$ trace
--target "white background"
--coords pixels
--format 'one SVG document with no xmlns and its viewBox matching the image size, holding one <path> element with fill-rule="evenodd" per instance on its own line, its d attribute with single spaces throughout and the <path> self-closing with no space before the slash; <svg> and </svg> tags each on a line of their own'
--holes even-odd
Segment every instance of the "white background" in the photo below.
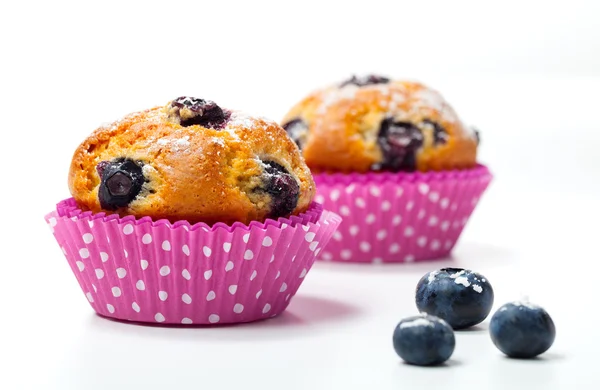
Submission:
<svg viewBox="0 0 600 390">
<path fill-rule="evenodd" d="M 324 389 L 508 388 L 587 389 L 600 387 L 596 371 L 598 342 L 597 325 L 598 222 L 600 218 L 600 109 L 600 3 L 596 1 L 408 1 L 328 2 L 318 1 L 73 2 L 2 2 L 0 6 L 0 198 L 2 202 L 0 246 L 0 389 L 167 389 L 171 388 Z M 398 78 L 418 79 L 440 90 L 466 121 L 482 129 L 481 160 L 492 168 L 496 179 L 468 224 L 452 260 L 403 266 L 367 267 L 318 263 L 285 314 L 275 319 L 250 325 L 205 329 L 176 329 L 134 326 L 102 320 L 93 314 L 42 218 L 58 200 L 68 197 L 67 172 L 73 149 L 99 124 L 185 94 L 211 99 L 223 106 L 280 119 L 288 107 L 316 86 L 367 72 L 377 72 Z M 473 331 L 457 333 L 457 349 L 446 367 L 425 369 L 403 365 L 393 352 L 390 334 L 400 318 L 414 314 L 413 289 L 422 274 L 447 264 L 470 267 L 486 275 L 496 290 L 496 307 L 523 294 L 547 308 L 558 326 L 555 346 L 538 361 L 515 361 L 503 358 L 490 342 L 486 322 Z"/>
</svg>

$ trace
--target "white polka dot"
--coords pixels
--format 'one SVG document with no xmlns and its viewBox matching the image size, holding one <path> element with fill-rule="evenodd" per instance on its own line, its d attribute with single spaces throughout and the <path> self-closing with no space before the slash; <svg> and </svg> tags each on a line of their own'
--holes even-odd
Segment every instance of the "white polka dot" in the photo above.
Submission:
<svg viewBox="0 0 600 390">
<path fill-rule="evenodd" d="M 446 209 L 448 207 L 449 203 L 449 199 L 447 198 L 442 198 L 440 202 L 440 206 L 442 209 Z"/>
<path fill-rule="evenodd" d="M 324 203 L 325 200 L 323 196 L 322 195 L 319 195 L 315 196 L 315 201 L 316 203 L 320 203 L 320 204 Z"/>
<path fill-rule="evenodd" d="M 212 253 L 211 247 L 210 249 L 208 246 L 204 246 L 203 249 L 203 253 L 206 257 L 210 257 Z M 188 251 L 189 253 L 189 248 Z"/>
<path fill-rule="evenodd" d="M 231 244 L 230 242 L 226 242 L 223 244 L 223 248 L 224 252 L 229 253 L 231 249 Z"/>
<path fill-rule="evenodd" d="M 375 264 L 379 264 L 383 263 L 383 259 L 379 257 L 376 257 L 372 259 L 372 263 Z"/>
<path fill-rule="evenodd" d="M 309 244 L 309 249 L 314 252 L 316 249 L 319 243 L 318 241 L 314 241 Z"/>
<path fill-rule="evenodd" d="M 191 275 L 189 271 L 187 269 L 183 269 L 182 271 L 182 275 L 186 280 L 190 280 L 191 279 Z"/>
<path fill-rule="evenodd" d="M 344 260 L 349 260 L 352 256 L 352 252 L 350 250 L 346 249 L 340 252 L 340 257 Z"/>
<path fill-rule="evenodd" d="M 136 288 L 141 291 L 145 290 L 145 284 L 143 280 L 138 280 L 136 283 Z"/>
<path fill-rule="evenodd" d="M 181 321 L 182 324 L 193 324 L 193 322 L 190 318 L 184 317 Z"/>
<path fill-rule="evenodd" d="M 412 255 L 407 255 L 404 260 L 404 261 L 408 263 L 413 262 L 415 261 L 415 257 Z"/>
<path fill-rule="evenodd" d="M 435 216 L 431 216 L 429 219 L 428 224 L 429 226 L 433 226 L 437 225 L 438 221 L 438 218 Z"/>
<path fill-rule="evenodd" d="M 87 292 L 86 295 L 87 298 L 90 303 L 93 303 L 94 301 L 93 296 L 92 298 L 91 292 Z"/>
<path fill-rule="evenodd" d="M 412 210 L 414 206 L 414 202 L 412 201 L 408 201 L 410 202 L 407 202 L 406 206 L 406 210 Z"/>
<path fill-rule="evenodd" d="M 190 254 L 190 250 L 189 246 L 185 244 L 185 245 L 182 246 L 182 252 L 187 256 L 191 255 Z"/>
<path fill-rule="evenodd" d="M 216 297 L 216 293 L 213 291 L 209 291 L 209 292 L 206 297 L 207 302 L 208 301 L 211 301 L 215 299 Z"/>
<path fill-rule="evenodd" d="M 302 229 L 307 232 L 309 232 L 307 231 L 311 228 L 307 225 L 302 225 Z"/>
<path fill-rule="evenodd" d="M 288 285 L 284 282 L 281 287 L 279 291 L 281 293 L 286 291 L 288 286 L 286 286 Z"/>
<path fill-rule="evenodd" d="M 355 186 L 356 185 L 352 184 L 345 189 L 347 190 L 345 190 L 347 194 L 349 194 L 353 193 L 355 189 Z"/>
<path fill-rule="evenodd" d="M 155 321 L 161 323 L 165 321 L 165 319 L 164 315 L 160 313 L 156 313 L 154 319 L 155 317 Z"/>
<path fill-rule="evenodd" d="M 335 202 L 336 201 L 338 200 L 340 195 L 340 191 L 336 189 L 332 191 L 331 191 L 329 195 L 330 199 Z"/>
<path fill-rule="evenodd" d="M 85 259 L 89 257 L 90 256 L 89 251 L 87 248 L 82 248 L 79 250 L 79 254 L 81 258 Z"/>
<path fill-rule="evenodd" d="M 273 263 L 275 260 L 275 256 L 274 254 L 271 256 L 270 263 Z"/>
<path fill-rule="evenodd" d="M 371 246 L 368 242 L 364 241 L 360 243 L 359 246 L 361 250 L 361 251 L 365 252 L 369 252 L 371 250 Z"/>
<path fill-rule="evenodd" d="M 288 226 L 288 224 L 284 223 L 281 225 L 281 228 L 282 230 L 287 228 Z"/>
<path fill-rule="evenodd" d="M 238 303 L 234 305 L 233 309 L 234 313 L 235 313 L 239 314 L 243 312 L 244 308 L 244 306 L 242 304 Z"/>
<path fill-rule="evenodd" d="M 429 200 L 435 203 L 436 202 L 439 200 L 439 193 L 435 192 L 431 192 L 429 195 Z"/>
<path fill-rule="evenodd" d="M 370 194 L 375 197 L 379 197 L 381 195 L 381 191 L 378 187 L 372 186 L 371 186 L 369 190 Z"/>
<path fill-rule="evenodd" d="M 104 262 L 105 262 L 109 259 L 109 255 L 105 252 L 100 252 L 101 261 Z"/>
<path fill-rule="evenodd" d="M 322 257 L 323 260 L 331 260 L 333 257 L 333 255 L 329 252 L 323 252 Z"/>
<path fill-rule="evenodd" d="M 263 308 L 262 313 L 264 314 L 268 313 L 271 309 L 271 306 L 268 302 Z"/>
<path fill-rule="evenodd" d="M 217 323 L 221 320 L 220 319 L 219 315 L 215 314 L 210 314 L 212 315 L 209 315 L 208 319 L 210 323 Z"/>
<path fill-rule="evenodd" d="M 267 236 L 265 237 L 264 238 L 262 244 L 264 247 L 268 247 L 272 246 L 273 242 L 272 238 L 268 236 Z"/>
<path fill-rule="evenodd" d="M 132 308 L 134 311 L 139 313 L 141 309 L 139 305 L 135 302 L 132 303 Z"/>
<path fill-rule="evenodd" d="M 48 222 L 51 227 L 55 227 L 57 225 L 57 221 L 56 218 L 52 217 L 50 218 L 49 218 Z"/>
<path fill-rule="evenodd" d="M 305 267 L 300 274 L 299 277 L 301 279 L 305 277 L 307 273 L 307 269 Z"/>
<path fill-rule="evenodd" d="M 159 272 L 161 276 L 166 276 L 170 274 L 170 267 L 167 265 L 165 265 L 160 268 Z"/>
<path fill-rule="evenodd" d="M 321 250 L 321 248 L 319 248 L 315 250 L 315 256 L 318 256 Z M 294 258 L 295 260 L 295 257 Z"/>
<path fill-rule="evenodd" d="M 292 294 L 287 294 L 285 298 L 285 301 L 288 301 L 291 295 Z"/>
<path fill-rule="evenodd" d="M 314 239 L 316 235 L 314 232 L 308 232 L 310 233 L 306 233 L 305 238 L 306 241 L 308 242 L 312 242 Z"/>
<path fill-rule="evenodd" d="M 418 219 L 423 219 L 425 217 L 426 213 L 427 212 L 423 209 L 421 209 L 418 214 Z"/>
<path fill-rule="evenodd" d="M 225 268 L 225 272 L 226 270 L 227 272 L 233 269 L 234 267 L 234 263 L 232 261 L 228 261 Z"/>
<path fill-rule="evenodd" d="M 236 285 L 230 285 L 228 288 L 229 293 L 233 295 L 237 292 L 237 290 L 238 286 Z"/>
<path fill-rule="evenodd" d="M 359 227 L 356 225 L 352 225 L 351 227 L 350 225 L 349 231 L 350 235 L 355 236 L 357 235 L 359 231 Z"/>
<path fill-rule="evenodd" d="M 147 268 L 149 264 L 147 260 L 142 259 L 141 261 L 140 259 L 140 265 L 142 270 L 148 269 Z"/>
<path fill-rule="evenodd" d="M 255 279 L 257 275 L 257 271 L 255 270 L 254 270 L 251 275 L 250 278 L 251 281 Z"/>
<path fill-rule="evenodd" d="M 383 201 L 381 205 L 381 210 L 384 211 L 389 211 L 391 208 L 391 203 L 388 201 Z"/>
<path fill-rule="evenodd" d="M 252 250 L 249 249 L 245 251 L 244 255 L 244 259 L 246 260 L 250 260 L 254 258 L 254 254 Z"/>
<path fill-rule="evenodd" d="M 340 231 L 335 231 L 335 233 L 333 235 L 333 239 L 337 241 L 341 241 L 343 238 L 343 237 Z"/>
<path fill-rule="evenodd" d="M 340 208 L 340 214 L 344 216 L 349 216 L 350 214 L 350 210 L 348 206 L 344 205 L 343 204 Z"/>
<path fill-rule="evenodd" d="M 94 221 L 93 220 L 89 220 L 88 223 L 89 227 L 92 228 L 93 228 L 94 224 Z"/>
<path fill-rule="evenodd" d="M 166 241 L 163 241 L 162 245 L 162 249 L 165 251 L 170 251 L 171 249 L 171 245 L 169 241 L 168 240 L 164 240 Z"/>
<path fill-rule="evenodd" d="M 143 235 L 142 239 L 142 243 L 145 244 L 150 244 L 152 241 L 153 240 L 151 235 L 147 233 Z"/>
<path fill-rule="evenodd" d="M 392 224 L 395 226 L 397 226 L 401 223 L 402 219 L 401 215 L 395 215 L 392 220 Z"/>
<path fill-rule="evenodd" d="M 417 245 L 424 248 L 427 243 L 427 237 L 423 236 L 420 236 L 417 240 Z"/>
<path fill-rule="evenodd" d="M 243 239 L 244 243 L 248 243 L 250 237 L 250 233 L 247 233 L 243 235 Z"/>
<path fill-rule="evenodd" d="M 402 187 L 398 187 L 396 190 L 396 192 L 395 196 L 399 198 L 400 197 L 403 195 L 404 189 Z"/>
<path fill-rule="evenodd" d="M 83 271 L 85 268 L 85 264 L 81 261 L 76 261 L 76 264 L 79 270 L 79 271 Z"/>
<path fill-rule="evenodd" d="M 120 297 L 122 293 L 120 288 L 116 286 L 113 286 L 111 290 L 114 297 Z"/>
<path fill-rule="evenodd" d="M 256 299 L 260 299 L 258 298 L 260 297 L 262 293 L 262 289 L 258 291 L 256 295 Z"/>
<path fill-rule="evenodd" d="M 134 229 L 133 225 L 129 224 L 128 224 L 123 227 L 123 232 L 125 235 L 129 235 L 133 233 Z"/>
<path fill-rule="evenodd" d="M 366 205 L 366 204 L 363 198 L 358 197 L 355 201 L 356 206 L 360 208 L 364 208 Z"/>
<path fill-rule="evenodd" d="M 98 268 L 99 269 L 95 269 L 95 272 L 97 279 L 102 279 L 104 276 L 104 272 L 103 270 Z"/>
<path fill-rule="evenodd" d="M 385 239 L 387 236 L 387 231 L 383 229 L 377 232 L 376 235 L 377 240 L 381 241 Z"/>
<path fill-rule="evenodd" d="M 191 296 L 189 294 L 185 293 L 182 296 L 182 301 L 187 304 L 191 304 L 192 300 Z"/>
<path fill-rule="evenodd" d="M 367 215 L 365 221 L 368 224 L 373 224 L 375 222 L 376 218 L 376 216 L 372 213 L 371 213 Z"/>
<path fill-rule="evenodd" d="M 433 240 L 430 246 L 432 250 L 438 250 L 441 246 L 441 244 L 439 240 Z"/>
<path fill-rule="evenodd" d="M 281 273 L 278 269 L 275 279 L 278 279 L 280 277 Z"/>
<path fill-rule="evenodd" d="M 93 283 L 92 286 L 94 290 L 94 292 L 97 292 L 97 288 Z"/>
<path fill-rule="evenodd" d="M 448 221 L 443 221 L 440 226 L 440 227 L 443 231 L 447 231 L 450 225 L 450 222 Z"/>
<path fill-rule="evenodd" d="M 115 309 L 113 305 L 109 304 L 106 305 L 108 311 L 110 312 L 108 313 L 112 313 L 111 314 L 115 312 Z"/>
<path fill-rule="evenodd" d="M 390 245 L 389 252 L 395 254 L 393 253 L 398 253 L 400 250 L 400 245 L 396 243 L 394 243 Z"/>
<path fill-rule="evenodd" d="M 87 233 L 83 234 L 82 238 L 84 242 L 84 243 L 88 244 L 92 242 L 94 238 L 92 234 L 90 233 Z"/>
<path fill-rule="evenodd" d="M 124 250 L 124 255 L 126 259 L 128 257 L 128 253 L 127 250 Z"/>
<path fill-rule="evenodd" d="M 119 279 L 123 279 L 125 277 L 127 273 L 126 269 L 122 268 L 117 268 L 116 271 L 117 275 Z"/>
<path fill-rule="evenodd" d="M 414 233 L 414 229 L 411 227 L 409 226 L 405 228 L 404 234 L 407 238 L 408 237 L 412 236 Z"/>
<path fill-rule="evenodd" d="M 424 195 L 428 193 L 429 191 L 429 185 L 425 183 L 420 183 L 418 186 L 418 191 L 422 194 Z"/>
<path fill-rule="evenodd" d="M 211 271 L 213 270 L 208 270 L 204 272 L 204 276 L 205 280 L 209 280 L 211 277 L 213 272 Z"/>
<path fill-rule="evenodd" d="M 162 301 L 165 301 L 168 297 L 168 293 L 166 291 L 162 291 L 162 290 L 158 292 L 159 299 Z"/>
</svg>

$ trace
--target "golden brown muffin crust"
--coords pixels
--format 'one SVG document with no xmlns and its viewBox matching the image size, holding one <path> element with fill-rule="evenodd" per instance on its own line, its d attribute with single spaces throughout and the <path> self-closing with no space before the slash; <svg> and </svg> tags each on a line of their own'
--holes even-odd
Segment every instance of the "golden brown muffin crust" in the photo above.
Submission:
<svg viewBox="0 0 600 390">
<path fill-rule="evenodd" d="M 122 215 L 149 216 L 155 219 L 186 220 L 191 223 L 204 222 L 208 224 L 258 221 L 304 212 L 313 199 L 315 188 L 312 177 L 297 147 L 287 136 L 285 131 L 273 121 L 252 117 L 236 111 L 227 111 L 228 119 L 221 129 L 194 125 L 182 126 L 169 115 L 173 106 L 167 105 L 132 114 L 112 124 L 98 128 L 78 147 L 73 156 L 68 181 L 71 194 L 83 209 L 98 212 L 102 211 Z M 127 158 L 142 167 L 144 181 L 138 195 L 124 207 L 102 207 L 98 192 L 103 180 L 97 166 Z M 290 207 L 288 202 L 281 207 L 281 195 L 273 192 L 273 186 L 285 192 L 289 183 L 297 187 L 297 205 Z M 276 215 L 287 207 L 287 215 Z"/>
<path fill-rule="evenodd" d="M 422 171 L 470 168 L 475 166 L 478 140 L 473 130 L 464 125 L 453 109 L 438 92 L 418 82 L 402 81 L 391 81 L 358 86 L 352 83 L 332 85 L 314 92 L 291 108 L 282 121 L 283 125 L 301 147 L 307 164 L 313 171 L 365 172 L 375 170 L 390 170 L 385 168 L 386 156 L 382 148 L 382 141 L 379 137 L 382 125 L 386 119 L 392 122 L 413 124 L 418 130 L 414 130 L 422 139 L 422 144 L 415 153 L 414 164 L 406 161 L 405 166 L 391 170 Z M 301 125 L 294 125 L 295 121 L 302 121 Z"/>
</svg>

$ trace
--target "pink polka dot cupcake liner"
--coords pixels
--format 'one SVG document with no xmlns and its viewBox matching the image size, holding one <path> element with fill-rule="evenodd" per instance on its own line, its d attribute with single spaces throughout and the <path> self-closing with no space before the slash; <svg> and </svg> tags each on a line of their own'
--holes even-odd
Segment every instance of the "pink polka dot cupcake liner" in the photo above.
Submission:
<svg viewBox="0 0 600 390">
<path fill-rule="evenodd" d="M 85 296 L 94 310 L 100 315 L 121 320 L 150 323 L 177 324 L 217 324 L 250 322 L 276 316 L 286 309 L 319 254 L 331 238 L 341 221 L 341 217 L 314 202 L 304 214 L 284 219 L 230 225 L 218 224 L 211 226 L 201 223 L 192 225 L 182 220 L 172 224 L 166 220 L 153 221 L 148 216 L 140 219 L 80 211 L 73 199 L 61 201 L 45 218 L 65 256 Z"/>
<path fill-rule="evenodd" d="M 450 254 L 476 206 L 492 179 L 492 175 L 486 166 L 479 165 L 473 169 L 437 172 L 415 173 L 322 174 L 313 175 L 317 186 L 316 200 L 326 208 L 342 215 L 343 221 L 328 245 L 319 255 L 319 260 L 330 261 L 369 263 L 397 263 L 439 259 Z"/>
</svg>

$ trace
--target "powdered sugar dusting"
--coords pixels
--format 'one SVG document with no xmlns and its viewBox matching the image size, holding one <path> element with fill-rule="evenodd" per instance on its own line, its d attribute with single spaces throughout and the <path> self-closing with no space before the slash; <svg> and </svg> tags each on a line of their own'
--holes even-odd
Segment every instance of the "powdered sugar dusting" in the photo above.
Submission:
<svg viewBox="0 0 600 390">
<path fill-rule="evenodd" d="M 187 149 L 190 145 L 189 141 L 190 137 L 186 135 L 180 138 L 166 137 L 161 138 L 156 141 L 157 145 L 170 148 L 173 151 L 178 152 Z"/>
<path fill-rule="evenodd" d="M 512 305 L 519 307 L 525 307 L 534 310 L 541 309 L 541 307 L 526 300 L 522 300 L 524 301 L 518 301 L 512 302 Z"/>
<path fill-rule="evenodd" d="M 417 318 L 410 321 L 404 322 L 400 324 L 400 329 L 416 327 L 422 326 L 433 327 L 436 325 L 431 320 L 424 318 Z"/>
<path fill-rule="evenodd" d="M 355 98 L 357 93 L 359 90 L 358 86 L 349 84 L 341 88 L 336 87 L 325 91 L 321 104 L 316 111 L 319 114 L 323 114 L 327 111 L 329 107 L 343 100 L 350 100 Z"/>
</svg>

